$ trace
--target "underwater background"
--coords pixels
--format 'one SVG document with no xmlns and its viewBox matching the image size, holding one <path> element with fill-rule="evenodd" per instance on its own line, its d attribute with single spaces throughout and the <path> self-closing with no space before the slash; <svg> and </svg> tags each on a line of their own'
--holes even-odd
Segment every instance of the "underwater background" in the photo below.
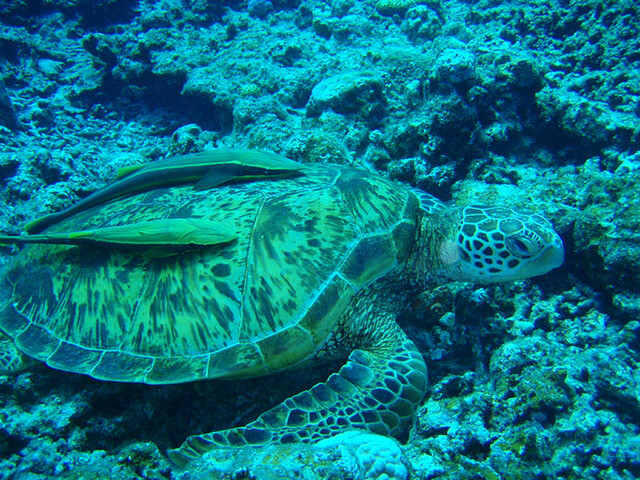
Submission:
<svg viewBox="0 0 640 480">
<path fill-rule="evenodd" d="M 399 321 L 425 355 L 431 384 L 408 437 L 401 444 L 377 436 L 345 437 L 321 447 L 273 445 L 238 455 L 209 455 L 183 472 L 173 468 L 163 454 L 192 434 L 236 426 L 323 379 L 340 365 L 321 366 L 248 381 L 213 381 L 167 386 L 108 383 L 39 366 L 16 376 L 0 376 L 0 478 L 256 479 L 640 479 L 640 9 L 634 1 L 272 0 L 224 1 L 202 0 L 0 0 L 0 233 L 18 235 L 27 221 L 68 206 L 110 181 L 119 167 L 216 147 L 242 147 L 269 150 L 299 161 L 347 164 L 386 175 L 454 203 L 500 204 L 537 211 L 549 218 L 565 241 L 566 257 L 563 267 L 531 280 L 492 286 L 449 284 L 416 297 Z M 0 246 L 0 265 L 6 265 L 17 249 Z"/>
</svg>

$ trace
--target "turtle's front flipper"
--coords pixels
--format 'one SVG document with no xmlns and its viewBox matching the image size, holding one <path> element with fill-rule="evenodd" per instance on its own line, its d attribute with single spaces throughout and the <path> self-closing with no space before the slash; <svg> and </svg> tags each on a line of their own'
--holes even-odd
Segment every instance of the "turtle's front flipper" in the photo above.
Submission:
<svg viewBox="0 0 640 480">
<path fill-rule="evenodd" d="M 361 348 L 352 351 L 346 364 L 324 382 L 288 399 L 281 404 L 264 413 L 256 420 L 243 427 L 189 437 L 181 447 L 168 452 L 170 460 L 181 466 L 209 451 L 218 448 L 252 446 L 270 443 L 315 442 L 353 428 L 366 430 L 383 435 L 396 435 L 402 432 L 425 394 L 427 384 L 426 367 L 423 359 L 415 346 L 405 335 L 392 318 L 385 317 L 383 322 L 371 322 L 368 338 L 361 338 Z"/>
<path fill-rule="evenodd" d="M 0 331 L 0 374 L 8 374 L 17 373 L 38 363 L 36 360 L 26 355 L 17 349 L 12 339 L 11 339 Z"/>
</svg>

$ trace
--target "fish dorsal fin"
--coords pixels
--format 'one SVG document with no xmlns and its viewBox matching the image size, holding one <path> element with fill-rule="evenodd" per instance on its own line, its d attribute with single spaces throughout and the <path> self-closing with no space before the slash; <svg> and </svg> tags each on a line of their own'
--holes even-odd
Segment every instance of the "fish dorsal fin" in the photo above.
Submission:
<svg viewBox="0 0 640 480">
<path fill-rule="evenodd" d="M 163 219 L 124 225 L 68 232 L 9 236 L 0 236 L 0 244 L 29 243 L 82 245 L 90 245 L 119 247 L 162 246 L 168 247 L 181 246 L 207 246 L 224 244 L 235 240 L 237 236 L 233 231 L 220 223 L 198 218 L 177 218 L 175 219 Z"/>
</svg>

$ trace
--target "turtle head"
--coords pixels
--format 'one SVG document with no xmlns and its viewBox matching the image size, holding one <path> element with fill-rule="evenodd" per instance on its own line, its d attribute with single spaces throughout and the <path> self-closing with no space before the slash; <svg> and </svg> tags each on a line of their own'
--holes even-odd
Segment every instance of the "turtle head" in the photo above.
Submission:
<svg viewBox="0 0 640 480">
<path fill-rule="evenodd" d="M 456 210 L 455 216 L 448 215 L 451 220 L 443 233 L 433 246 L 441 269 L 441 275 L 451 280 L 490 283 L 518 280 L 544 274 L 561 265 L 564 259 L 564 250 L 562 241 L 548 220 L 537 214 L 526 214 L 504 207 L 466 206 Z"/>
</svg>

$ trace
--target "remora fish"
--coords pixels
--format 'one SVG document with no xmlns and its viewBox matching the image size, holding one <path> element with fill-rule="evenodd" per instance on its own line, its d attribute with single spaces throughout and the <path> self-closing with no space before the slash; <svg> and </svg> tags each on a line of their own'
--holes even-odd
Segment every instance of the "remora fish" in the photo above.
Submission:
<svg viewBox="0 0 640 480">
<path fill-rule="evenodd" d="M 132 224 L 68 232 L 6 236 L 0 236 L 0 244 L 31 243 L 108 246 L 115 247 L 150 246 L 162 247 L 191 246 L 207 246 L 228 243 L 236 239 L 238 235 L 220 223 L 198 218 L 175 218 L 154 220 Z"/>
<path fill-rule="evenodd" d="M 131 166 L 120 169 L 115 180 L 111 183 L 68 208 L 64 210 L 44 216 L 29 223 L 25 227 L 26 233 L 35 234 L 56 223 L 77 213 L 114 199 L 132 195 L 160 187 L 190 183 L 194 183 L 194 190 L 207 190 L 223 184 L 257 178 L 288 176 L 301 173 L 302 165 L 294 161 L 272 153 L 241 149 L 220 149 L 168 158 L 145 164 Z"/>
</svg>

